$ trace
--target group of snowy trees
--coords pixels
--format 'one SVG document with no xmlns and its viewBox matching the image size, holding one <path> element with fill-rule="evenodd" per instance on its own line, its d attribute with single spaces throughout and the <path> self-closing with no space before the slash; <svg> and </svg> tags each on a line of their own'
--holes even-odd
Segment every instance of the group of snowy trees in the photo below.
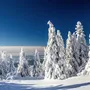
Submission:
<svg viewBox="0 0 90 90">
<path fill-rule="evenodd" d="M 19 63 L 17 68 L 15 67 L 13 58 L 11 54 L 8 56 L 6 52 L 1 52 L 0 63 L 0 79 L 12 79 L 16 78 L 29 76 L 33 77 L 37 77 L 42 76 L 43 72 L 42 74 L 42 66 L 40 61 L 39 52 L 36 50 L 35 49 L 34 61 L 32 66 L 31 67 L 28 63 L 28 59 L 27 61 L 25 53 L 23 50 L 23 49 L 22 47 L 19 55 Z"/>
<path fill-rule="evenodd" d="M 23 48 L 21 48 L 21 50 L 19 58 L 19 62 L 16 74 L 15 76 L 25 77 L 28 76 L 34 77 L 38 77 L 42 76 L 43 72 L 42 74 L 42 66 L 40 60 L 39 52 L 36 50 L 35 51 L 33 65 L 31 66 L 30 67 L 26 58 L 26 56 L 23 50 Z"/>
<path fill-rule="evenodd" d="M 78 21 L 75 29 L 76 30 L 72 35 L 70 31 L 68 33 L 68 37 L 66 43 L 66 48 L 65 48 L 63 40 L 61 35 L 60 30 L 57 30 L 57 33 L 56 33 L 54 25 L 49 21 L 48 22 L 49 26 L 48 33 L 48 41 L 46 49 L 45 47 L 44 57 L 44 61 L 45 67 L 44 65 L 45 73 L 45 78 L 48 79 L 64 79 L 70 77 L 75 76 L 79 73 L 81 73 L 82 69 L 83 71 L 88 60 L 88 50 L 89 52 L 88 45 L 86 43 L 85 37 L 83 29 L 83 27 L 80 21 Z"/>
<path fill-rule="evenodd" d="M 56 31 L 54 26 L 49 20 L 48 22 L 49 27 L 48 30 L 48 40 L 47 45 L 44 49 L 44 59 L 43 63 L 40 62 L 40 58 L 39 53 L 36 49 L 35 51 L 33 65 L 30 66 L 28 63 L 28 59 L 27 61 L 25 53 L 22 47 L 19 56 L 19 63 L 17 68 L 15 68 L 14 63 L 14 61 L 12 55 L 7 56 L 6 52 L 1 52 L 0 63 L 0 78 L 3 79 L 11 79 L 17 77 L 27 77 L 25 76 L 34 77 L 44 77 L 46 79 L 63 79 L 68 78 L 73 76 L 82 75 L 86 75 L 86 74 L 90 75 L 90 53 L 88 45 L 86 43 L 85 37 L 83 29 L 83 27 L 80 21 L 78 21 L 75 30 L 76 30 L 72 35 L 70 31 L 68 33 L 68 37 L 66 41 L 66 49 L 65 47 L 63 39 L 59 29 Z M 88 57 L 88 51 L 89 53 L 89 60 Z"/>
<path fill-rule="evenodd" d="M 8 57 L 6 53 L 7 52 L 2 51 L 4 52 L 1 52 L 0 63 L 0 79 L 6 79 L 7 75 L 8 74 L 12 75 L 15 70 L 14 64 L 11 53 Z"/>
<path fill-rule="evenodd" d="M 28 60 L 27 62 L 25 54 L 22 48 L 21 50 L 19 60 L 18 68 L 17 71 L 17 75 L 21 76 L 22 77 L 29 76 L 33 77 L 37 77 L 41 76 L 42 72 L 42 66 L 40 60 L 39 52 L 36 50 L 35 51 L 34 59 L 33 66 L 29 66 L 28 64 Z"/>
</svg>

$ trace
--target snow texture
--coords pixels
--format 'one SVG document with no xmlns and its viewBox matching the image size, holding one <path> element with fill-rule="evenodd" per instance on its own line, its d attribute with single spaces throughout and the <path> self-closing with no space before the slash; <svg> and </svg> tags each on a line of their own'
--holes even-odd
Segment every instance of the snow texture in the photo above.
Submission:
<svg viewBox="0 0 90 90">
<path fill-rule="evenodd" d="M 33 79 L 33 78 L 29 80 L 26 80 L 26 77 L 25 80 L 6 80 L 0 81 L 0 90 L 90 90 L 90 76 L 76 76 L 78 77 L 74 77 L 64 80 L 43 80 L 39 78 L 37 79 Z"/>
</svg>

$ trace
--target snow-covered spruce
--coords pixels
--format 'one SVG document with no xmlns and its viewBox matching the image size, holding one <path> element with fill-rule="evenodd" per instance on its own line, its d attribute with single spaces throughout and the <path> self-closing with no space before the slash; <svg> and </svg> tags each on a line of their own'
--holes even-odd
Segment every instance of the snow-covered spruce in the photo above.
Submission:
<svg viewBox="0 0 90 90">
<path fill-rule="evenodd" d="M 5 51 L 3 51 L 1 52 L 0 65 L 0 78 L 2 79 L 6 79 L 6 75 L 9 71 L 9 67 L 7 57 L 7 55 Z"/>
<path fill-rule="evenodd" d="M 62 63 L 63 62 L 65 61 L 65 53 L 64 42 L 60 32 L 60 30 L 57 30 L 56 40 L 57 42 L 58 47 L 59 59 Z"/>
<path fill-rule="evenodd" d="M 8 58 L 8 61 L 9 71 L 6 76 L 6 79 L 12 79 L 16 73 L 16 69 L 14 65 L 14 61 L 12 55 L 10 54 Z"/>
<path fill-rule="evenodd" d="M 85 37 L 83 29 L 83 27 L 80 21 L 78 21 L 75 29 L 76 29 L 76 34 L 77 38 L 76 39 L 75 52 L 74 58 L 75 58 L 78 64 L 79 68 L 77 66 L 77 71 L 78 73 L 82 71 L 85 67 L 86 63 L 88 59 L 88 47 L 86 43 Z"/>
<path fill-rule="evenodd" d="M 60 32 L 60 30 L 57 30 L 56 40 L 57 46 L 57 50 L 58 48 L 57 52 L 58 58 L 58 62 L 57 60 L 55 61 L 57 64 L 56 68 L 55 69 L 56 77 L 58 77 L 58 79 L 62 79 L 66 78 L 65 71 L 66 66 L 65 57 L 65 53 L 64 42 L 62 36 Z M 59 54 L 59 55 L 58 56 L 58 54 Z M 58 66 L 58 67 L 57 68 L 57 66 Z"/>
<path fill-rule="evenodd" d="M 33 71 L 32 69 L 33 73 L 32 71 L 33 77 L 41 77 L 43 72 L 42 73 L 42 68 L 40 60 L 39 52 L 38 52 L 36 48 L 35 52 L 34 59 Z"/>
<path fill-rule="evenodd" d="M 90 75 L 90 46 L 89 47 L 89 50 L 88 55 L 89 59 L 88 57 L 88 62 L 87 63 L 84 70 L 80 73 L 77 75 Z M 89 33 L 89 46 L 90 45 L 90 35 Z"/>
<path fill-rule="evenodd" d="M 70 31 L 68 34 L 68 38 L 66 44 L 66 56 L 67 66 L 69 67 L 71 67 L 66 70 L 67 72 L 68 77 L 77 75 L 79 73 L 85 68 L 86 63 L 88 59 L 88 47 L 86 43 L 85 37 L 83 29 L 83 27 L 80 21 L 78 21 L 75 30 L 76 28 L 76 32 L 71 35 Z"/>
<path fill-rule="evenodd" d="M 72 36 L 70 31 L 69 30 L 68 34 L 68 38 L 66 42 L 66 68 L 67 66 L 66 71 L 66 75 L 67 77 L 71 77 L 77 75 L 77 70 L 78 64 L 75 59 L 74 56 L 75 50 L 74 49 L 75 41 L 76 39 L 74 33 Z"/>
<path fill-rule="evenodd" d="M 19 62 L 17 71 L 17 75 L 21 76 L 22 77 L 28 76 L 29 74 L 28 61 L 27 62 L 25 54 L 22 47 L 21 50 L 19 58 Z"/>
<path fill-rule="evenodd" d="M 47 52 L 46 52 L 44 57 L 45 61 L 45 79 L 64 79 L 66 77 L 64 73 L 64 64 L 63 66 L 64 60 L 62 63 L 63 58 L 59 58 L 62 56 L 59 55 L 61 51 L 60 50 L 61 46 L 60 48 L 59 45 L 57 42 L 58 38 L 56 41 L 56 37 L 54 25 L 49 21 L 48 22 L 49 26 L 48 33 L 49 31 L 48 36 L 48 41 L 46 49 Z M 59 31 L 58 34 L 60 41 L 61 39 L 61 37 Z M 63 42 L 61 41 L 59 42 L 62 42 L 63 45 Z M 60 45 L 63 47 L 65 46 Z M 63 50 L 62 48 L 61 50 Z"/>
</svg>

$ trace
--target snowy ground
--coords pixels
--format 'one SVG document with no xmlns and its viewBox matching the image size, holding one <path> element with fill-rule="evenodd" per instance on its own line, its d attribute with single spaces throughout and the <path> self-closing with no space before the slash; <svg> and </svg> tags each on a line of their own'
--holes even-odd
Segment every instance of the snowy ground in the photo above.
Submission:
<svg viewBox="0 0 90 90">
<path fill-rule="evenodd" d="M 0 90 L 90 90 L 90 76 L 77 76 L 79 77 L 74 77 L 64 80 L 41 80 L 43 79 L 35 80 L 37 79 L 33 80 L 12 80 L 4 81 L 0 81 Z"/>
</svg>

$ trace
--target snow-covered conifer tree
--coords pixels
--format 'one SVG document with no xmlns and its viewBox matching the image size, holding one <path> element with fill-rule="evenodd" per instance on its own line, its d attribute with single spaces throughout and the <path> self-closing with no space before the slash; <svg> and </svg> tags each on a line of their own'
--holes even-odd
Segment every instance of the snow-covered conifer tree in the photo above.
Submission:
<svg viewBox="0 0 90 90">
<path fill-rule="evenodd" d="M 2 51 L 1 56 L 1 60 L 3 61 L 7 61 L 7 56 L 5 51 Z"/>
<path fill-rule="evenodd" d="M 16 69 L 14 65 L 14 61 L 11 53 L 8 57 L 8 72 L 6 76 L 7 81 L 8 80 L 13 79 L 13 78 L 16 74 Z"/>
<path fill-rule="evenodd" d="M 57 30 L 56 40 L 57 42 L 59 53 L 60 62 L 61 61 L 63 61 L 64 63 L 65 59 L 65 52 L 64 43 L 63 39 L 59 30 Z"/>
<path fill-rule="evenodd" d="M 77 68 L 79 73 L 80 72 L 85 68 L 86 63 L 88 59 L 88 47 L 86 43 L 85 37 L 83 29 L 83 27 L 80 21 L 78 21 L 75 29 L 76 29 L 76 36 L 77 34 L 76 44 L 75 49 L 76 47 L 75 56 L 77 63 L 78 61 L 79 68 Z"/>
<path fill-rule="evenodd" d="M 0 78 L 2 79 L 6 79 L 6 75 L 8 72 L 8 67 L 7 60 L 7 56 L 5 51 L 3 51 L 2 53 L 1 51 L 1 55 L 0 66 Z"/>
<path fill-rule="evenodd" d="M 35 51 L 34 59 L 33 72 L 33 76 L 36 77 L 42 76 L 42 69 L 40 59 L 39 53 L 36 49 Z"/>
<path fill-rule="evenodd" d="M 88 57 L 88 62 L 87 62 L 84 70 L 82 70 L 82 72 L 77 75 L 90 75 L 90 33 L 89 35 L 89 50 L 88 55 L 89 59 Z"/>
<path fill-rule="evenodd" d="M 19 58 L 19 62 L 18 66 L 17 73 L 18 74 L 22 77 L 28 76 L 29 75 L 28 64 L 28 60 L 27 62 L 25 54 L 22 47 L 21 50 Z"/>
<path fill-rule="evenodd" d="M 59 54 L 59 49 L 56 38 L 55 29 L 53 24 L 49 21 L 48 22 L 49 26 L 48 33 L 48 41 L 47 46 L 45 51 L 46 51 L 44 58 L 45 60 L 45 79 L 64 79 L 65 77 L 64 72 L 64 68 L 62 62 L 60 65 L 59 61 L 60 63 L 59 59 L 60 61 Z"/>
<path fill-rule="evenodd" d="M 77 72 L 78 64 L 74 57 L 74 53 L 75 49 L 74 51 L 75 40 L 73 39 L 75 39 L 75 35 L 73 34 L 72 36 L 70 31 L 69 30 L 68 34 L 68 38 L 66 42 L 66 64 L 67 62 L 66 66 L 67 68 L 66 69 L 66 73 L 67 77 L 69 77 L 77 75 Z"/>
<path fill-rule="evenodd" d="M 59 59 L 57 63 L 58 64 L 58 68 L 55 68 L 56 70 L 55 69 L 56 73 L 56 77 L 58 77 L 58 79 L 62 79 L 66 77 L 65 72 L 66 65 L 65 58 L 65 53 L 64 42 L 62 36 L 60 32 L 60 30 L 57 30 L 56 40 L 58 49 L 58 52 L 57 53 L 59 54 L 58 59 Z"/>
</svg>

